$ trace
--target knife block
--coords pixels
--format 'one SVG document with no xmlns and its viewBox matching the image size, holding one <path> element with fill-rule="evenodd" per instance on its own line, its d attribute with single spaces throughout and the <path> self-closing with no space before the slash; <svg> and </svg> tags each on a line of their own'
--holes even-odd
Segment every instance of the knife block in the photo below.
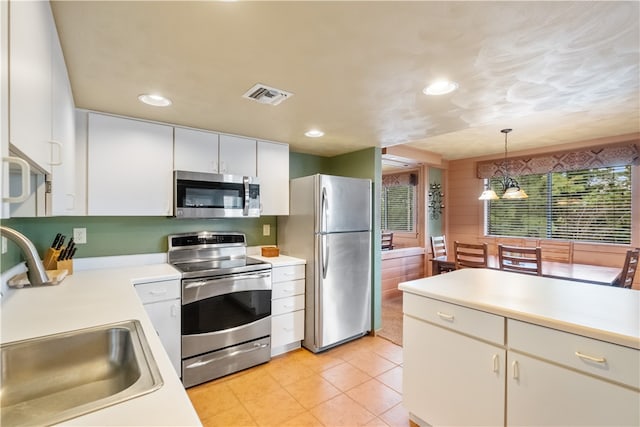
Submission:
<svg viewBox="0 0 640 427">
<path fill-rule="evenodd" d="M 69 260 L 59 261 L 57 263 L 57 270 L 66 270 L 68 271 L 67 275 L 72 275 L 73 273 L 73 260 L 71 259 L 67 259 Z"/>
<path fill-rule="evenodd" d="M 57 269 L 57 264 L 58 264 L 57 260 L 60 254 L 61 250 L 56 250 L 52 248 L 48 248 L 46 253 L 44 257 L 43 264 L 46 270 L 53 270 Z"/>
</svg>

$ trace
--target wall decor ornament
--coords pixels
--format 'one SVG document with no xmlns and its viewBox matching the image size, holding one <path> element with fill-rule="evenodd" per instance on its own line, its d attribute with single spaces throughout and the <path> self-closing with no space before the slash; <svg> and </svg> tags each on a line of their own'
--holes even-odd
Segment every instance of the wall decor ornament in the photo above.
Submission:
<svg viewBox="0 0 640 427">
<path fill-rule="evenodd" d="M 441 190 L 441 183 L 430 183 L 429 186 L 429 191 L 428 195 L 429 199 L 428 206 L 430 214 L 430 218 L 435 220 L 439 219 L 440 216 L 444 207 L 444 195 Z"/>
</svg>

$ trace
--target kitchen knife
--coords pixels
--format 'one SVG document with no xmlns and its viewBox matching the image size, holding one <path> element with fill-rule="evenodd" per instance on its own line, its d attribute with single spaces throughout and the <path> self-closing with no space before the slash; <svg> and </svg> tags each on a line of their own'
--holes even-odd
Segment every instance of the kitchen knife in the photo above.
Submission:
<svg viewBox="0 0 640 427">
<path fill-rule="evenodd" d="M 52 249 L 55 249 L 57 244 L 58 244 L 59 240 L 62 236 L 61 233 L 57 233 L 51 246 Z"/>
<path fill-rule="evenodd" d="M 75 248 L 75 244 L 73 241 L 73 239 L 72 238 L 69 242 L 69 243 L 65 249 L 63 251 L 63 260 L 67 260 L 71 258 L 71 254 L 72 252 Z"/>
<path fill-rule="evenodd" d="M 60 250 L 64 242 L 66 237 L 63 234 L 60 239 L 54 249 L 56 250 Z"/>
<path fill-rule="evenodd" d="M 57 261 L 63 261 L 64 259 L 65 253 L 67 249 L 66 247 L 60 251 L 58 256 Z"/>
<path fill-rule="evenodd" d="M 71 252 L 68 257 L 68 259 L 72 259 L 74 257 L 77 250 L 77 247 L 73 247 L 72 251 Z"/>
</svg>

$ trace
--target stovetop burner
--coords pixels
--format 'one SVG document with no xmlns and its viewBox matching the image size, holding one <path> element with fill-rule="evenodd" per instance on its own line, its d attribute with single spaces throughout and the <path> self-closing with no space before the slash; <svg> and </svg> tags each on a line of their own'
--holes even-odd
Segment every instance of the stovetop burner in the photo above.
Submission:
<svg viewBox="0 0 640 427">
<path fill-rule="evenodd" d="M 248 257 L 243 258 L 200 261 L 171 264 L 182 273 L 183 278 L 197 278 L 217 276 L 269 269 L 271 268 L 270 264 Z"/>
<path fill-rule="evenodd" d="M 202 278 L 270 269 L 270 264 L 246 256 L 246 238 L 244 234 L 232 232 L 204 232 L 187 233 L 168 236 L 168 262 L 181 272 L 183 278 Z"/>
</svg>

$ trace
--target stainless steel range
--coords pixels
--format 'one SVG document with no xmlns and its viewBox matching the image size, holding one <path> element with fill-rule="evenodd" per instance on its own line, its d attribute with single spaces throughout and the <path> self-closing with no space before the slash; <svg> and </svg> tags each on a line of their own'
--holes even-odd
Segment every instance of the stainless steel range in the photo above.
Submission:
<svg viewBox="0 0 640 427">
<path fill-rule="evenodd" d="M 241 233 L 198 232 L 173 235 L 169 236 L 168 262 L 182 272 L 182 379 L 185 387 L 190 387 L 270 360 L 271 302 L 271 265 L 246 256 L 246 237 Z"/>
</svg>

